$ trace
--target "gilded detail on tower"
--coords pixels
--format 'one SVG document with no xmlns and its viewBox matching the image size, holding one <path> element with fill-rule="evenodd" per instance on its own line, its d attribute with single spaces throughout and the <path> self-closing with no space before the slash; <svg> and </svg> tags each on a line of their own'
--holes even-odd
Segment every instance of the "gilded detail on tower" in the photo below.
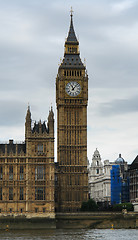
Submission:
<svg viewBox="0 0 138 240">
<path fill-rule="evenodd" d="M 79 47 L 79 43 L 76 36 L 73 25 L 73 16 L 71 11 L 71 18 L 69 31 L 68 36 L 65 42 L 65 48 L 64 57 L 59 67 L 57 76 L 56 81 L 56 93 L 57 115 L 57 159 L 58 163 L 57 180 L 58 184 L 56 190 L 57 201 L 56 205 L 57 211 L 66 212 L 75 212 L 80 210 L 81 204 L 84 200 L 85 202 L 88 198 L 88 186 L 87 163 L 87 112 L 88 90 L 88 78 L 85 67 L 81 60 L 80 56 Z"/>
</svg>

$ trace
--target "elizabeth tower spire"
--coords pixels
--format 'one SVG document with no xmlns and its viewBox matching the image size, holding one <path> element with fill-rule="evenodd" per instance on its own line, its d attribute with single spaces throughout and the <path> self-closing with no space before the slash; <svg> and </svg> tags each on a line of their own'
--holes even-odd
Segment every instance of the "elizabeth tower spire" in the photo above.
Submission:
<svg viewBox="0 0 138 240">
<path fill-rule="evenodd" d="M 88 201 L 88 185 L 87 162 L 87 113 L 88 91 L 88 77 L 85 66 L 82 62 L 80 57 L 79 46 L 79 42 L 77 38 L 74 30 L 73 21 L 73 13 L 71 9 L 71 15 L 70 26 L 67 38 L 65 44 L 64 57 L 59 67 L 57 76 L 56 81 L 56 93 L 57 115 L 57 161 L 59 165 L 58 178 L 58 197 L 57 201 L 58 203 L 57 210 L 63 212 L 75 212 L 79 210 L 83 201 Z"/>
</svg>

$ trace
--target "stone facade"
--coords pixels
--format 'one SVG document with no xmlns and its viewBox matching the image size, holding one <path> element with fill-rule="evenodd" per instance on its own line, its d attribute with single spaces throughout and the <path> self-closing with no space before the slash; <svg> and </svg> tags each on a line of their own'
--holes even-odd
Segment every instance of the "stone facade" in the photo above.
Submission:
<svg viewBox="0 0 138 240">
<path fill-rule="evenodd" d="M 96 149 L 93 155 L 92 162 L 91 166 L 88 167 L 89 175 L 88 173 L 89 179 L 89 188 L 90 198 L 94 199 L 97 202 L 106 202 L 110 203 L 111 199 L 111 182 L 110 171 L 112 168 L 112 163 L 109 162 L 109 160 L 105 160 L 103 165 L 99 151 Z"/>
<path fill-rule="evenodd" d="M 25 142 L 21 144 L 15 144 L 11 139 L 8 144 L 0 144 L 0 211 L 2 215 L 26 215 L 26 217 L 46 217 L 55 218 L 54 188 L 54 116 L 52 108 L 49 113 L 47 127 L 44 121 L 42 124 L 40 120 L 38 124 L 36 121 L 32 127 L 32 124 L 30 108 L 28 107 L 26 118 L 25 127 Z"/>
<path fill-rule="evenodd" d="M 44 121 L 32 124 L 30 106 L 27 111 L 25 126 L 25 142 L 20 144 L 16 144 L 11 140 L 6 144 L 0 144 L 0 213 L 3 215 L 24 215 L 29 218 L 34 217 L 38 217 L 55 218 L 55 209 L 60 212 L 75 212 L 80 210 L 82 202 L 88 200 L 88 183 L 87 160 L 87 113 L 88 91 L 88 76 L 85 67 L 80 58 L 79 47 L 79 43 L 74 32 L 73 21 L 73 17 L 71 12 L 71 19 L 69 33 L 65 45 L 65 51 L 64 58 L 58 70 L 58 74 L 56 80 L 56 92 L 57 114 L 57 164 L 54 163 L 54 116 L 52 107 L 49 113 L 47 126 Z"/>
<path fill-rule="evenodd" d="M 119 156 L 116 160 L 115 162 L 109 162 L 109 160 L 104 160 L 102 164 L 100 153 L 97 149 L 96 149 L 93 155 L 92 160 L 91 166 L 90 167 L 88 163 L 89 189 L 90 198 L 94 199 L 96 202 L 106 204 L 106 203 L 111 204 L 111 194 L 113 197 L 113 194 L 117 194 L 117 192 L 115 192 L 115 187 L 114 183 L 115 179 L 111 179 L 111 170 L 112 172 L 114 166 L 118 166 L 119 170 L 119 176 L 121 183 L 120 198 L 120 202 L 129 202 L 129 180 L 128 169 L 128 165 L 121 156 L 121 154 L 119 154 Z M 119 186 L 120 185 L 117 186 L 117 190 Z"/>
<path fill-rule="evenodd" d="M 71 13 L 71 20 L 69 32 L 68 36 L 65 43 L 65 51 L 63 61 L 59 67 L 57 76 L 56 81 L 56 92 L 57 114 L 57 160 L 58 164 L 57 179 L 58 182 L 57 187 L 58 188 L 57 195 L 57 211 L 64 212 L 68 211 L 73 212 L 79 211 L 81 206 L 82 202 L 88 200 L 88 184 L 87 161 L 87 112 L 88 90 L 88 76 L 85 67 L 80 58 L 79 48 L 79 44 L 74 31 L 72 15 Z"/>
</svg>

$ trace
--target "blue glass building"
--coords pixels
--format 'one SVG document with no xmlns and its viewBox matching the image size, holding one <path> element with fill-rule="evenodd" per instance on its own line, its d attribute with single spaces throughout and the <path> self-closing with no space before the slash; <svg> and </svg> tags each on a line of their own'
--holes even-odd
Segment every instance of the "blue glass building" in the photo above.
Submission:
<svg viewBox="0 0 138 240">
<path fill-rule="evenodd" d="M 121 198 L 122 182 L 122 178 L 120 176 L 120 166 L 118 165 L 113 165 L 111 171 L 111 203 L 112 205 L 115 204 L 121 203 Z"/>
<path fill-rule="evenodd" d="M 124 160 L 121 156 L 121 154 L 119 154 L 119 156 L 115 162 L 115 165 L 112 166 L 111 173 L 111 203 L 112 205 L 115 204 L 129 202 L 130 199 L 129 194 L 129 176 L 128 171 L 125 166 L 125 164 L 126 164 Z"/>
</svg>

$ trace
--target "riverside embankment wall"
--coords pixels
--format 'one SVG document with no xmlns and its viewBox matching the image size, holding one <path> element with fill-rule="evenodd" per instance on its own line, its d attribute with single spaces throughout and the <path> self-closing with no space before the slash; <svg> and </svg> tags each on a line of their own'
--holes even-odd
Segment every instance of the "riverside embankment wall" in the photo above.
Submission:
<svg viewBox="0 0 138 240">
<path fill-rule="evenodd" d="M 123 228 L 128 229 L 133 228 L 131 229 L 138 228 L 138 212 L 137 214 L 132 212 L 131 213 L 121 214 L 123 213 L 107 212 L 94 212 L 92 213 L 65 213 L 67 214 L 60 213 L 56 214 L 56 227 L 59 228 L 92 228 L 103 229 L 114 228 L 118 229 Z"/>
<path fill-rule="evenodd" d="M 68 228 L 73 229 L 73 228 L 78 229 L 84 228 L 103 229 L 112 229 L 110 228 L 119 229 L 123 228 L 128 229 L 133 229 L 138 228 L 138 212 L 137 214 L 132 212 L 124 214 L 111 212 L 112 213 L 106 212 L 94 212 L 92 213 L 57 213 L 55 219 L 41 218 L 28 218 L 24 216 L 1 216 L 0 219 L 0 230 L 11 230 L 38 229 L 70 229 Z"/>
</svg>

